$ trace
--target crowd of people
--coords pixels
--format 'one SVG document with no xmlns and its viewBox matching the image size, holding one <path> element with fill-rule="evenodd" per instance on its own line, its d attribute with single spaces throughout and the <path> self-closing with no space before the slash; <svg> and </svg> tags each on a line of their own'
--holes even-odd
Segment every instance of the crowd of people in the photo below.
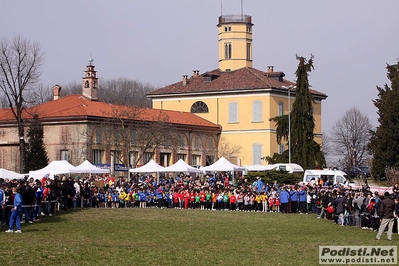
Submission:
<svg viewBox="0 0 399 266">
<path fill-rule="evenodd" d="M 221 174 L 213 176 L 207 175 L 199 177 L 184 175 L 157 178 L 150 176 L 137 176 L 129 180 L 122 178 L 116 179 L 111 175 L 75 176 L 56 176 L 52 180 L 49 173 L 40 180 L 31 178 L 24 180 L 5 180 L 0 183 L 0 194 L 1 206 L 0 219 L 2 227 L 8 224 L 9 229 L 5 232 L 13 232 L 13 223 L 16 222 L 17 232 L 22 232 L 20 223 L 32 223 L 38 221 L 41 216 L 51 216 L 57 211 L 83 207 L 110 208 L 167 208 L 224 211 L 265 212 L 296 213 L 301 214 L 316 213 L 318 219 L 332 220 L 337 224 L 343 226 L 355 226 L 364 229 L 378 230 L 380 226 L 380 208 L 382 199 L 388 197 L 394 199 L 396 211 L 393 218 L 398 217 L 399 211 L 399 187 L 397 183 L 393 188 L 392 194 L 379 195 L 378 192 L 372 192 L 366 184 L 361 191 L 357 191 L 343 187 L 338 184 L 326 187 L 316 183 L 311 183 L 307 185 L 280 185 L 276 180 L 272 183 L 266 183 L 258 176 L 253 183 L 243 178 L 239 178 L 237 184 L 232 186 L 229 175 Z"/>
</svg>

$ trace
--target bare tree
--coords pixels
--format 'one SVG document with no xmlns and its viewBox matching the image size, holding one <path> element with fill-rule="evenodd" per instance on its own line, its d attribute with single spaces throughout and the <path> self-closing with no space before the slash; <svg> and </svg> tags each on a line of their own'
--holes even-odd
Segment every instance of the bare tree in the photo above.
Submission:
<svg viewBox="0 0 399 266">
<path fill-rule="evenodd" d="M 142 83 L 138 81 L 130 79 L 124 78 L 117 78 L 119 79 L 106 80 L 101 82 L 101 89 L 99 92 L 99 99 L 102 101 L 114 104 L 133 106 L 140 107 L 151 107 L 151 101 L 146 97 L 146 93 L 155 89 L 154 86 L 147 83 Z"/>
<path fill-rule="evenodd" d="M 81 82 L 73 81 L 67 84 L 63 85 L 61 85 L 62 89 L 61 93 L 65 96 L 69 95 L 78 94 L 82 94 L 82 84 Z"/>
<path fill-rule="evenodd" d="M 41 52 L 39 44 L 26 40 L 19 36 L 15 36 L 11 41 L 4 37 L 0 41 L 0 87 L 6 98 L 12 113 L 16 120 L 18 129 L 19 153 L 19 170 L 23 172 L 24 166 L 24 152 L 25 148 L 24 133 L 24 126 L 22 116 L 23 108 L 24 110 L 26 104 L 25 97 L 29 91 L 38 82 L 41 73 L 40 70 L 44 60 L 44 54 Z"/>
<path fill-rule="evenodd" d="M 224 157 L 229 160 L 230 160 L 231 157 L 235 157 L 238 156 L 241 151 L 242 147 L 242 146 L 234 144 L 233 144 L 224 137 L 222 136 L 219 141 L 218 150 L 218 156 L 219 158 L 223 156 Z"/>
<path fill-rule="evenodd" d="M 348 109 L 342 118 L 335 122 L 331 131 L 331 136 L 332 146 L 335 154 L 340 157 L 340 161 L 343 167 L 347 169 L 358 166 L 364 163 L 368 156 L 367 147 L 368 143 L 371 136 L 370 133 L 372 126 L 368 117 L 360 112 L 360 110 L 356 108 Z"/>
<path fill-rule="evenodd" d="M 42 104 L 51 100 L 52 98 L 52 88 L 49 87 L 51 86 L 46 86 L 41 83 L 36 86 L 26 98 L 27 106 L 33 106 L 38 104 Z"/>
<path fill-rule="evenodd" d="M 121 151 L 121 156 L 118 158 L 120 162 L 126 166 L 129 172 L 130 162 L 134 168 L 147 152 L 153 154 L 159 146 L 167 148 L 168 147 L 172 148 L 176 146 L 179 140 L 177 132 L 171 123 L 170 123 L 168 115 L 161 111 L 150 117 L 147 109 L 141 108 L 122 106 L 113 106 L 110 114 L 103 114 L 110 117 L 110 118 L 105 121 L 105 126 L 108 138 L 108 143 L 114 146 L 114 151 Z M 130 156 L 132 151 L 137 152 L 137 156 L 133 158 Z M 148 119 L 143 119 L 144 116 Z"/>
</svg>

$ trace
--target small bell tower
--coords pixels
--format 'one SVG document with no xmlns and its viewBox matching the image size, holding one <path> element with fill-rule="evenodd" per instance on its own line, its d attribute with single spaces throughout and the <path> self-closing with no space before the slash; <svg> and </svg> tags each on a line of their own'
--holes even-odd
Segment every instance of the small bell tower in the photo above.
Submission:
<svg viewBox="0 0 399 266">
<path fill-rule="evenodd" d="M 98 101 L 98 79 L 96 76 L 96 72 L 98 72 L 94 70 L 95 66 L 93 64 L 94 60 L 90 57 L 88 61 L 88 65 L 86 67 L 85 76 L 83 77 L 82 84 L 82 95 L 92 101 Z"/>
</svg>

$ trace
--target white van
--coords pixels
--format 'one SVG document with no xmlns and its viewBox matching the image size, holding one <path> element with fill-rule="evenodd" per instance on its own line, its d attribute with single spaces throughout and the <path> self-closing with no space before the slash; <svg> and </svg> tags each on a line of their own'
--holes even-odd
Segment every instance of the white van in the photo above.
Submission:
<svg viewBox="0 0 399 266">
<path fill-rule="evenodd" d="M 328 180 L 329 185 L 334 185 L 338 183 L 342 185 L 347 186 L 351 185 L 350 180 L 348 176 L 345 172 L 338 170 L 305 170 L 303 178 L 303 182 L 305 185 L 311 182 L 319 183 L 317 181 L 322 180 L 324 185 Z"/>
</svg>

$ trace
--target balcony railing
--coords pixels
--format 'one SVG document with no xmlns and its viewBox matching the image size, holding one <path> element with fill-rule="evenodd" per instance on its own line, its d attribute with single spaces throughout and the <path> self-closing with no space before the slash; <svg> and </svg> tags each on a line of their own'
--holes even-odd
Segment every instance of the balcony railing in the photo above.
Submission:
<svg viewBox="0 0 399 266">
<path fill-rule="evenodd" d="M 252 23 L 252 17 L 247 15 L 223 15 L 219 17 L 219 24 L 226 23 Z"/>
</svg>

